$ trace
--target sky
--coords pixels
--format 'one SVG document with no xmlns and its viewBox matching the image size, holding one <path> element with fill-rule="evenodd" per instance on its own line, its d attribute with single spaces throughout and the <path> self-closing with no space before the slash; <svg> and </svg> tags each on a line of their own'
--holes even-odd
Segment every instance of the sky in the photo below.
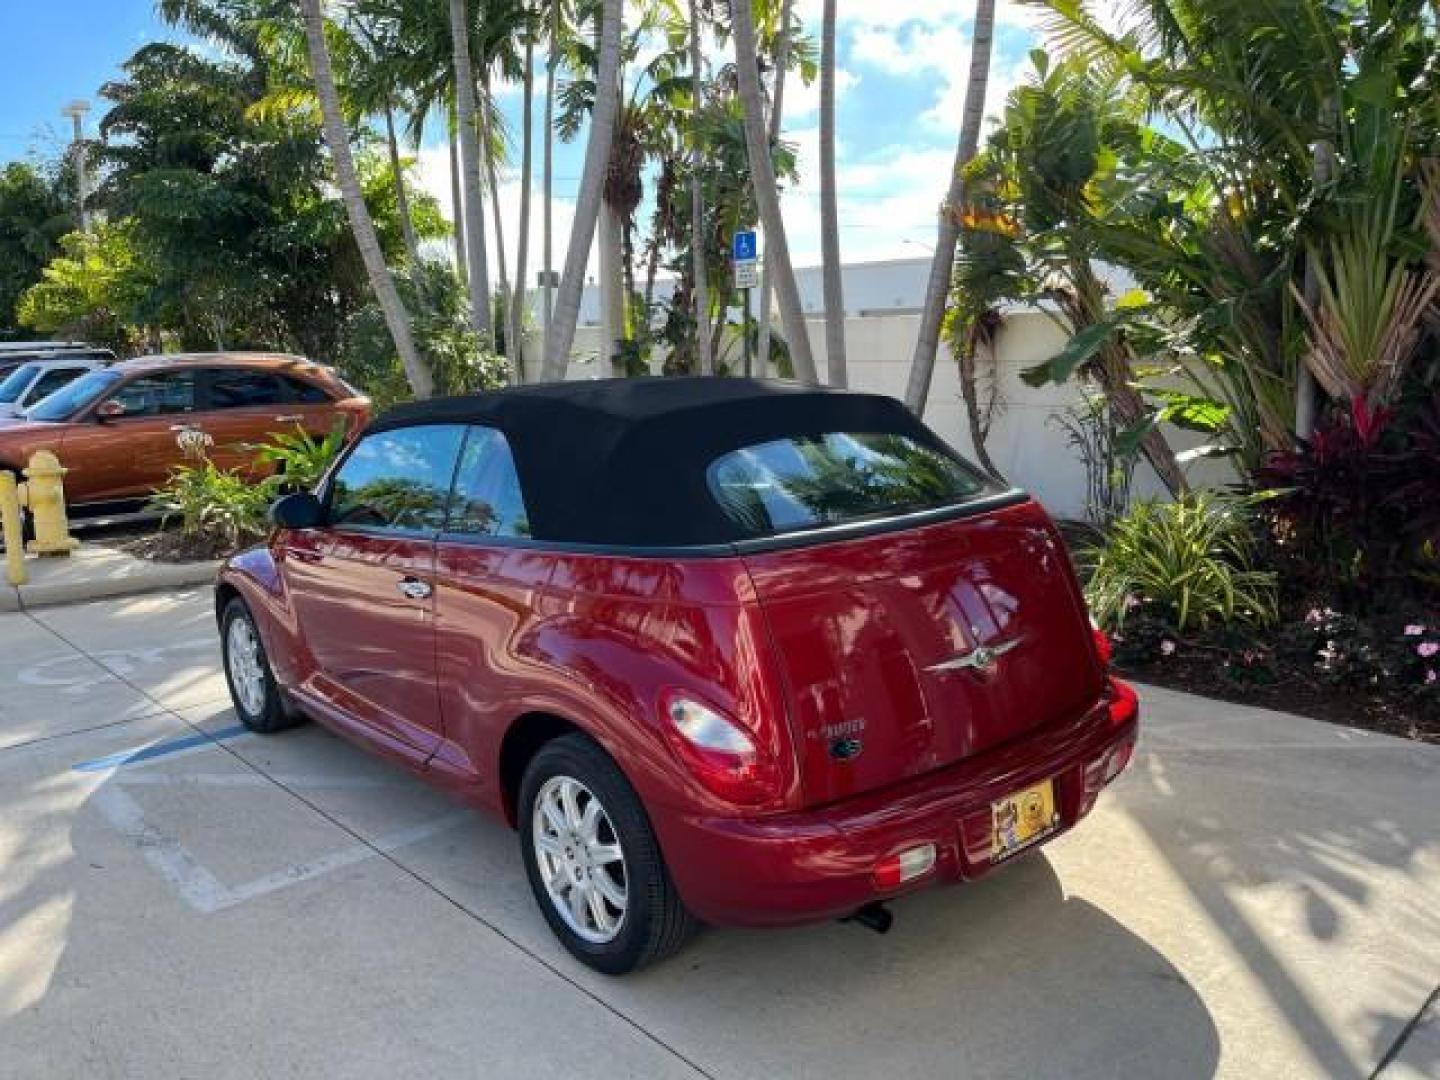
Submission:
<svg viewBox="0 0 1440 1080">
<path fill-rule="evenodd" d="M 925 256 L 933 244 L 936 211 L 946 190 L 955 151 L 967 75 L 974 0 L 842 0 L 839 4 L 837 83 L 837 174 L 842 258 L 849 263 Z M 59 114 L 66 103 L 77 98 L 91 100 L 90 132 L 105 106 L 98 90 L 119 73 L 119 65 L 145 41 L 179 37 L 155 15 L 152 0 L 0 0 L 0 161 L 60 153 L 71 123 Z M 805 87 L 792 75 L 786 90 L 784 136 L 800 148 L 800 182 L 784 194 L 786 226 L 795 266 L 817 265 L 820 261 L 818 129 L 819 83 Z M 1012 0 L 1000 0 L 986 113 L 997 114 L 1010 87 L 1024 80 L 1034 39 L 1028 12 Z M 556 148 L 556 264 L 562 263 L 583 156 L 583 139 Z M 450 214 L 448 155 L 444 145 L 422 146 L 417 177 Z M 517 168 L 501 179 L 502 207 L 507 228 L 514 231 L 521 191 Z M 818 32 L 821 0 L 796 0 L 796 10 L 804 25 Z M 539 241 L 539 155 L 537 150 L 531 266 L 536 267 Z M 501 102 L 514 127 L 520 121 L 518 88 L 505 90 Z M 514 262 L 515 237 L 510 235 L 507 255 Z"/>
</svg>

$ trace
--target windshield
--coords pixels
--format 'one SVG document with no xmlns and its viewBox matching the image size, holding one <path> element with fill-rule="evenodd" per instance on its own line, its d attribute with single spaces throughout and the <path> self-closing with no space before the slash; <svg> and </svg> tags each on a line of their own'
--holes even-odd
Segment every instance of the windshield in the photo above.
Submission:
<svg viewBox="0 0 1440 1080">
<path fill-rule="evenodd" d="M 15 402 L 26 388 L 38 369 L 38 365 L 32 363 L 22 365 L 16 369 L 0 383 L 0 403 L 7 404 Z"/>
<path fill-rule="evenodd" d="M 77 412 L 92 403 L 120 379 L 120 373 L 109 370 L 98 370 L 86 374 L 30 408 L 26 413 L 27 419 L 43 421 L 60 421 L 69 419 Z"/>
<path fill-rule="evenodd" d="M 897 433 L 830 433 L 782 439 L 735 451 L 718 459 L 708 470 L 709 489 L 723 510 L 752 539 L 786 532 L 961 503 L 994 489 L 979 472 L 947 453 Z"/>
</svg>

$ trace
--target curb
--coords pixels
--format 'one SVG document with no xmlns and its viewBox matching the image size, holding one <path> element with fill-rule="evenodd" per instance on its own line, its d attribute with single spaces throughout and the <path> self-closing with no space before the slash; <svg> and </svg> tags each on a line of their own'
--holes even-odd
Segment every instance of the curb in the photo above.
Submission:
<svg viewBox="0 0 1440 1080">
<path fill-rule="evenodd" d="M 203 561 L 190 563 L 142 563 L 131 573 L 78 580 L 49 582 L 34 582 L 21 586 L 0 585 L 0 612 L 19 612 L 37 608 L 75 604 L 90 601 L 181 589 L 214 582 L 221 561 Z"/>
</svg>

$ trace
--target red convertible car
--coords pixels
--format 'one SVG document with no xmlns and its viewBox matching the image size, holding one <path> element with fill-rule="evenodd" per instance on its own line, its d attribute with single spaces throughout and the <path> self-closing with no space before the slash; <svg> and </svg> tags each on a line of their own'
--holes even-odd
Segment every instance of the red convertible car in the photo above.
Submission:
<svg viewBox="0 0 1440 1080">
<path fill-rule="evenodd" d="M 998 489 L 891 398 L 742 379 L 649 379 L 538 386 L 404 406 L 369 426 L 316 490 L 279 501 L 269 544 L 234 557 L 219 576 L 217 600 L 227 675 L 238 714 L 251 729 L 269 733 L 309 716 L 516 825 L 527 874 L 544 917 L 570 952 L 604 973 L 631 971 L 678 948 L 698 924 L 781 925 L 840 916 L 884 927 L 887 900 L 933 884 L 972 879 L 1073 826 L 1128 763 L 1137 737 L 1137 697 L 1107 671 L 1107 642 L 1092 628 L 1063 544 L 1043 510 L 1021 491 Z"/>
</svg>

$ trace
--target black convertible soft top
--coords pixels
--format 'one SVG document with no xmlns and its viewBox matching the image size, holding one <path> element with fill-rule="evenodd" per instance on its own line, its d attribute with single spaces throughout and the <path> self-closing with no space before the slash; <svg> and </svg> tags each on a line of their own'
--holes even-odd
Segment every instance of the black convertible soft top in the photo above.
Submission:
<svg viewBox="0 0 1440 1080">
<path fill-rule="evenodd" d="M 897 400 L 882 395 L 818 388 L 790 382 L 739 378 L 685 377 L 622 379 L 542 384 L 407 404 L 386 413 L 371 426 L 371 431 L 429 423 L 467 423 L 497 428 L 508 438 L 522 486 L 532 538 L 556 543 L 629 547 L 680 547 L 735 543 L 743 533 L 709 493 L 706 469 L 722 454 L 780 438 L 841 431 L 903 435 L 948 454 L 953 453 Z"/>
</svg>

